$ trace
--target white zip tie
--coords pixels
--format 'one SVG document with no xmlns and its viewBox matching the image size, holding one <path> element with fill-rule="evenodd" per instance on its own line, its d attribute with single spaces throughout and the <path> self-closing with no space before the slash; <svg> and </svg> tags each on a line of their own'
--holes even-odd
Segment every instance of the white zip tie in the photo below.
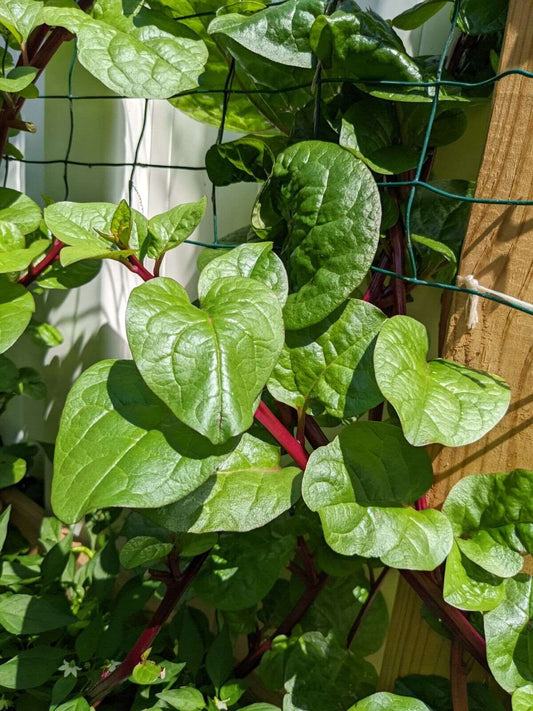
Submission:
<svg viewBox="0 0 533 711">
<path fill-rule="evenodd" d="M 457 285 L 482 293 L 489 294 L 500 298 L 509 304 L 533 310 L 533 304 L 517 298 L 481 285 L 472 273 L 465 276 L 457 276 Z M 478 309 L 479 299 L 479 295 L 475 294 L 469 294 L 467 306 L 468 311 L 467 320 L 467 328 L 471 329 L 475 328 L 479 321 Z"/>
</svg>

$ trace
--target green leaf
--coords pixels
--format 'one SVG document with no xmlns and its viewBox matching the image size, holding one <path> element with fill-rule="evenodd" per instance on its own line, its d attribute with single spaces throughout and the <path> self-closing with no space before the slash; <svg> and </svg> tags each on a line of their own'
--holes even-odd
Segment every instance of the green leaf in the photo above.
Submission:
<svg viewBox="0 0 533 711">
<path fill-rule="evenodd" d="M 317 141 L 306 141 L 294 145 L 278 155 L 271 179 L 266 183 L 265 190 L 269 190 L 277 219 L 281 215 L 287 224 L 288 236 L 282 253 L 288 270 L 291 293 L 283 310 L 287 329 L 300 329 L 321 321 L 343 302 L 362 281 L 372 262 L 378 244 L 381 209 L 379 194 L 371 174 L 366 166 L 347 151 L 336 145 Z M 261 194 L 257 200 L 260 210 L 262 198 Z"/>
<path fill-rule="evenodd" d="M 9 252 L 0 252 L 0 273 L 4 273 L 20 271 L 25 269 L 50 246 L 50 240 L 37 240 L 30 245 L 27 249 L 23 249 L 13 250 Z"/>
<path fill-rule="evenodd" d="M 399 174 L 416 167 L 419 157 L 419 151 L 404 140 L 404 145 L 400 144 L 400 128 L 395 107 L 392 103 L 372 98 L 368 98 L 352 105 L 343 117 L 339 139 L 340 145 L 365 162 L 373 171 L 383 174 Z"/>
<path fill-rule="evenodd" d="M 522 554 L 533 553 L 533 471 L 518 469 L 508 474 L 489 474 L 468 476 L 457 483 L 451 490 L 443 507 L 443 511 L 450 521 L 462 552 L 475 563 L 491 573 L 503 577 L 512 577 L 522 569 Z"/>
<path fill-rule="evenodd" d="M 260 282 L 267 285 L 276 295 L 283 306 L 286 302 L 288 291 L 288 278 L 283 264 L 279 258 L 272 250 L 273 243 L 259 243 L 243 244 L 233 249 L 220 254 L 207 264 L 202 271 L 198 283 L 198 291 L 200 300 L 204 299 L 207 293 L 216 280 L 225 277 L 246 277 Z"/>
<path fill-rule="evenodd" d="M 431 711 L 428 706 L 419 700 L 398 695 L 387 692 L 379 692 L 360 701 L 349 709 L 349 711 Z"/>
<path fill-rule="evenodd" d="M 498 423 L 507 410 L 510 398 L 509 388 L 503 379 L 497 376 L 471 369 L 461 364 L 437 358 L 427 363 L 428 340 L 426 330 L 422 324 L 407 316 L 395 316 L 384 324 L 378 337 L 374 353 L 374 364 L 377 383 L 385 398 L 390 401 L 399 416 L 406 439 L 416 447 L 436 442 L 449 446 L 462 446 L 478 440 Z"/>
<path fill-rule="evenodd" d="M 395 681 L 393 691 L 403 697 L 413 697 L 423 702 L 427 702 L 433 711 L 452 711 L 451 685 L 449 680 L 443 677 L 433 675 L 411 674 L 407 676 L 399 678 Z"/>
<path fill-rule="evenodd" d="M 258 397 L 276 362 L 283 345 L 283 326 L 280 302 L 269 288 L 256 280 L 239 277 L 228 277 L 216 281 L 201 302 L 201 310 L 192 305 L 186 292 L 177 282 L 167 278 L 154 279 L 132 290 L 127 309 L 127 335 L 134 359 L 145 382 L 172 410 L 180 420 L 207 437 L 214 443 L 221 443 L 250 428 Z M 194 352 L 194 365 L 190 360 Z M 203 343 L 199 352 L 198 343 Z"/>
<path fill-rule="evenodd" d="M 11 505 L 8 505 L 0 515 L 0 552 L 4 545 L 6 539 L 11 510 Z"/>
<path fill-rule="evenodd" d="M 246 531 L 263 526 L 290 508 L 300 498 L 300 470 L 294 467 L 281 468 L 279 448 L 245 433 L 239 445 L 217 469 L 209 479 L 192 493 L 175 503 L 151 512 L 150 517 L 170 530 L 197 533 L 224 531 Z"/>
<path fill-rule="evenodd" d="M 234 664 L 232 646 L 227 624 L 219 633 L 214 640 L 206 655 L 206 670 L 217 694 L 223 684 L 230 676 Z"/>
<path fill-rule="evenodd" d="M 487 572 L 471 561 L 463 554 L 460 547 L 455 542 L 447 558 L 443 594 L 445 601 L 457 608 L 470 611 L 487 611 L 495 608 L 503 600 L 505 593 L 503 580 Z"/>
<path fill-rule="evenodd" d="M 459 28 L 465 33 L 473 35 L 479 35 L 488 34 L 504 30 L 505 26 L 508 6 L 508 0 L 462 0 L 458 23 Z"/>
<path fill-rule="evenodd" d="M 170 708 L 179 711 L 202 711 L 205 707 L 205 702 L 202 693 L 193 687 L 182 687 L 175 689 L 170 689 L 157 694 L 157 697 L 163 701 Z"/>
<path fill-rule="evenodd" d="M 106 259 L 104 258 L 117 259 L 122 259 L 134 253 L 134 250 L 126 250 L 114 249 L 110 245 L 108 249 L 92 245 L 78 245 L 74 246 L 64 246 L 60 254 L 60 261 L 62 266 L 66 267 L 83 260 Z"/>
<path fill-rule="evenodd" d="M 152 98 L 167 98 L 181 92 L 196 88 L 207 58 L 207 51 L 204 44 L 200 39 L 189 36 L 175 36 L 153 24 L 148 16 L 145 24 L 136 25 L 129 17 L 125 20 L 122 14 L 117 17 L 107 14 L 104 20 L 96 20 L 77 9 L 46 7 L 45 18 L 48 24 L 60 25 L 77 35 L 78 51 L 77 57 L 81 64 L 107 87 L 121 96 Z"/>
<path fill-rule="evenodd" d="M 438 108 L 432 127 L 429 141 L 429 145 L 438 147 L 450 144 L 459 139 L 464 133 L 469 123 L 465 112 L 462 108 L 443 103 Z M 423 145 L 426 137 L 427 128 L 432 110 L 430 105 L 422 103 L 402 103 L 397 106 L 400 120 L 402 141 L 410 145 L 419 147 Z M 445 183 L 457 183 L 460 188 L 466 181 L 441 181 Z M 448 209 L 454 209 L 449 204 Z"/>
<path fill-rule="evenodd" d="M 18 690 L 36 688 L 47 682 L 57 669 L 65 653 L 64 650 L 47 646 L 38 646 L 31 649 L 22 651 L 0 666 L 0 686 L 10 689 Z"/>
<path fill-rule="evenodd" d="M 92 366 L 76 382 L 68 395 L 61 422 L 56 446 L 52 490 L 52 505 L 58 517 L 68 522 L 76 522 L 87 512 L 110 506 L 120 506 L 144 508 L 161 506 L 181 498 L 197 488 L 213 474 L 236 445 L 235 440 L 217 448 L 174 417 L 168 409 L 145 385 L 133 363 L 129 361 L 103 361 Z"/>
<path fill-rule="evenodd" d="M 173 543 L 165 543 L 156 538 L 148 536 L 138 536 L 126 542 L 120 552 L 120 562 L 123 567 L 127 569 L 132 569 L 138 566 L 148 566 L 153 563 L 168 555 L 173 547 Z"/>
<path fill-rule="evenodd" d="M 24 194 L 9 188 L 0 188 L 0 221 L 12 223 L 21 230 L 22 234 L 27 234 L 35 230 L 39 227 L 41 220 L 41 210 L 36 203 Z"/>
<path fill-rule="evenodd" d="M 533 684 L 529 684 L 518 689 L 513 693 L 512 700 L 512 711 L 530 711 L 533 706 Z"/>
<path fill-rule="evenodd" d="M 145 253 L 150 257 L 157 259 L 170 250 L 178 246 L 189 237 L 199 224 L 203 217 L 206 209 L 207 200 L 204 196 L 197 202 L 181 204 L 164 213 L 155 216 L 150 219 L 148 225 L 148 235 L 143 245 L 141 254 Z"/>
<path fill-rule="evenodd" d="M 41 564 L 42 581 L 45 586 L 60 579 L 63 572 L 69 560 L 73 538 L 73 534 L 69 533 L 58 541 L 45 555 Z"/>
<path fill-rule="evenodd" d="M 28 324 L 35 309 L 34 296 L 21 285 L 10 281 L 5 278 L 0 278 L 0 353 L 2 353 L 15 343 L 22 334 Z"/>
<path fill-rule="evenodd" d="M 17 250 L 24 251 L 26 244 L 26 240 L 24 235 L 18 226 L 14 223 L 1 221 L 0 224 L 0 258 L 6 254 Z"/>
<path fill-rule="evenodd" d="M 92 707 L 89 704 L 85 699 L 81 697 L 77 697 L 66 702 L 55 708 L 55 711 L 91 711 Z"/>
<path fill-rule="evenodd" d="M 357 422 L 348 426 L 328 445 L 313 451 L 304 474 L 302 492 L 304 500 L 310 509 L 319 513 L 327 542 L 338 554 L 380 557 L 383 563 L 392 567 L 431 570 L 443 561 L 452 546 L 452 533 L 450 524 L 442 514 L 434 510 L 416 511 L 405 506 L 421 496 L 431 485 L 433 475 L 426 451 L 411 446 L 405 441 L 399 428 L 388 424 L 372 422 Z"/>
<path fill-rule="evenodd" d="M 122 248 L 127 248 L 129 244 L 129 241 L 133 225 L 132 218 L 132 211 L 126 200 L 122 199 L 117 207 L 113 215 L 110 229 L 111 233 L 115 238 L 118 245 Z"/>
<path fill-rule="evenodd" d="M 37 75 L 38 70 L 36 68 L 27 66 L 20 66 L 13 69 L 4 77 L 0 76 L 0 91 L 14 93 L 21 91 L 31 84 Z"/>
<path fill-rule="evenodd" d="M 43 596 L 20 594 L 0 597 L 0 624 L 9 632 L 16 635 L 21 634 L 36 634 L 66 626 L 74 622 L 76 618 L 72 616 L 66 598 L 61 595 L 49 595 Z"/>
<path fill-rule="evenodd" d="M 58 202 L 47 206 L 44 211 L 44 220 L 50 231 L 59 239 L 66 244 L 82 248 L 87 247 L 99 248 L 98 257 L 100 252 L 104 253 L 113 248 L 113 239 L 111 235 L 111 225 L 117 206 L 111 203 L 90 203 Z M 137 211 L 133 210 L 133 222 L 130 242 L 133 249 L 139 249 L 147 235 L 148 225 L 146 218 Z M 110 235 L 107 239 L 102 237 L 101 233 Z M 85 258 L 89 258 L 91 254 L 87 253 Z"/>
<path fill-rule="evenodd" d="M 148 685 L 152 684 L 158 680 L 163 670 L 161 666 L 149 660 L 145 660 L 135 666 L 131 675 L 130 680 L 134 683 L 141 685 Z"/>
<path fill-rule="evenodd" d="M 8 29 L 14 36 L 19 43 L 27 40 L 32 30 L 38 25 L 43 23 L 42 12 L 43 2 L 35 0 L 31 2 L 18 0 L 4 0 L 0 5 L 0 23 Z"/>
<path fill-rule="evenodd" d="M 50 324 L 48 323 L 40 322 L 32 318 L 26 331 L 26 335 L 31 338 L 33 342 L 42 347 L 49 348 L 59 346 L 63 341 L 63 337 L 59 330 Z"/>
<path fill-rule="evenodd" d="M 323 409 L 329 414 L 340 419 L 358 416 L 380 403 L 383 399 L 375 380 L 373 364 L 373 353 L 377 335 L 386 318 L 380 310 L 365 302 L 351 299 L 318 324 L 299 331 L 289 331 L 286 335 L 286 345 L 268 383 L 268 388 L 273 397 L 292 406 L 306 410 Z"/>
<path fill-rule="evenodd" d="M 286 146 L 286 140 L 280 137 L 266 138 L 252 135 L 248 135 L 230 142 L 212 145 L 206 155 L 206 168 L 210 181 L 218 186 L 224 186 L 239 182 L 263 182 L 271 175 L 276 153 Z"/>
<path fill-rule="evenodd" d="M 221 610 L 242 610 L 254 605 L 265 596 L 275 583 L 283 566 L 287 563 L 292 554 L 296 543 L 293 536 L 276 537 L 270 527 L 264 527 L 245 534 L 223 534 L 195 580 L 193 589 L 203 600 Z"/>
<path fill-rule="evenodd" d="M 505 598 L 499 606 L 484 615 L 484 628 L 487 645 L 487 661 L 495 680 L 510 694 L 519 687 L 533 681 L 533 667 L 531 635 L 531 620 L 533 613 L 532 577 L 528 575 L 520 575 L 515 578 L 505 580 Z"/>
<path fill-rule="evenodd" d="M 0 489 L 15 485 L 17 483 L 22 480 L 26 472 L 27 464 L 25 460 L 7 453 L 0 451 Z"/>
<path fill-rule="evenodd" d="M 413 30 L 419 27 L 425 23 L 438 12 L 447 5 L 450 0 L 425 0 L 417 4 L 398 15 L 392 20 L 392 25 L 397 28 L 403 30 Z"/>
<path fill-rule="evenodd" d="M 45 289 L 55 289 L 64 290 L 77 288 L 89 282 L 97 276 L 101 268 L 102 261 L 98 260 L 86 260 L 64 268 L 59 261 L 56 261 L 37 278 L 36 282 L 39 287 Z"/>
</svg>

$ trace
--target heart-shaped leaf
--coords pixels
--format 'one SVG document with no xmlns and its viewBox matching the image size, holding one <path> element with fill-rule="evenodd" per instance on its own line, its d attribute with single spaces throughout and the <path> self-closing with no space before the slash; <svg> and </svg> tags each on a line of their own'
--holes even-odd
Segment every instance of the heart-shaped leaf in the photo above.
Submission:
<svg viewBox="0 0 533 711">
<path fill-rule="evenodd" d="M 349 709 L 349 711 L 430 711 L 429 707 L 425 704 L 417 699 L 400 696 L 387 692 L 379 692 L 360 701 L 354 706 Z"/>
<path fill-rule="evenodd" d="M 107 506 L 122 506 L 144 508 L 162 506 L 185 496 L 206 481 L 225 460 L 237 443 L 232 442 L 218 448 L 178 420 L 144 383 L 133 363 L 129 361 L 104 361 L 94 365 L 82 374 L 69 393 L 63 413 L 56 446 L 52 487 L 52 505 L 57 516 L 68 523 L 76 522 L 87 512 Z"/>
<path fill-rule="evenodd" d="M 35 309 L 35 304 L 32 294 L 21 285 L 10 281 L 6 278 L 0 278 L 0 353 L 6 351 L 23 333 L 27 326 Z"/>
<path fill-rule="evenodd" d="M 138 566 L 147 566 L 163 558 L 169 554 L 173 547 L 172 543 L 161 542 L 158 538 L 147 536 L 136 536 L 125 543 L 120 552 L 120 562 L 123 567 L 127 569 L 132 569 Z"/>
<path fill-rule="evenodd" d="M 505 599 L 496 608 L 484 614 L 484 628 L 487 645 L 487 660 L 491 671 L 499 685 L 510 693 L 533 681 L 532 636 L 531 621 L 533 617 L 533 578 L 528 575 L 520 575 L 515 578 L 505 580 Z"/>
<path fill-rule="evenodd" d="M 507 410 L 510 398 L 509 388 L 503 379 L 491 374 L 471 369 L 461 364 L 438 358 L 427 363 L 428 340 L 426 330 L 422 324 L 407 316 L 395 316 L 383 325 L 378 337 L 374 353 L 375 376 L 380 390 L 398 413 L 406 439 L 415 446 L 421 446 L 431 443 L 439 443 L 449 446 L 463 446 L 479 439 L 497 424 Z"/>
<path fill-rule="evenodd" d="M 463 554 L 456 541 L 447 557 L 443 593 L 445 601 L 457 608 L 472 611 L 487 611 L 493 609 L 503 600 L 505 592 L 503 579 L 490 574 L 482 568 L 476 565 Z"/>
<path fill-rule="evenodd" d="M 272 243 L 253 243 L 240 245 L 233 249 L 220 254 L 206 265 L 202 271 L 198 283 L 198 291 L 200 300 L 204 298 L 214 282 L 219 278 L 239 276 L 251 278 L 265 284 L 277 295 L 281 305 L 285 304 L 288 292 L 288 278 L 283 264 L 279 258 L 272 250 Z"/>
<path fill-rule="evenodd" d="M 149 517 L 170 530 L 197 533 L 224 531 L 248 531 L 265 525 L 290 508 L 300 498 L 300 470 L 294 467 L 281 468 L 279 448 L 245 433 L 238 448 L 219 466 L 215 474 L 191 494 L 174 504 L 149 512 Z"/>
<path fill-rule="evenodd" d="M 127 334 L 134 359 L 145 382 L 170 408 L 179 419 L 207 437 L 214 443 L 221 443 L 251 427 L 258 398 L 276 362 L 283 345 L 283 328 L 281 306 L 273 291 L 257 280 L 240 277 L 227 277 L 216 280 L 201 302 L 201 310 L 192 305 L 186 292 L 177 282 L 167 278 L 154 279 L 132 290 L 127 309 Z"/>
<path fill-rule="evenodd" d="M 405 506 L 419 497 L 431 486 L 432 473 L 428 455 L 424 450 L 412 447 L 405 441 L 399 428 L 388 424 L 372 422 L 357 422 L 348 426 L 328 445 L 313 451 L 304 474 L 302 490 L 304 500 L 311 510 L 319 513 L 327 543 L 339 554 L 378 557 L 390 567 L 431 570 L 443 561 L 452 546 L 452 529 L 446 517 L 434 510 L 416 511 Z"/>
<path fill-rule="evenodd" d="M 4 0 L 0 6 L 0 23 L 8 29 L 14 36 L 19 43 L 27 40 L 34 27 L 43 23 L 42 12 L 44 3 L 37 0 L 32 0 L 32 2 L 16 0 Z"/>
<path fill-rule="evenodd" d="M 341 304 L 361 282 L 370 267 L 377 248 L 381 215 L 379 194 L 372 175 L 364 163 L 337 145 L 318 141 L 308 141 L 295 144 L 278 155 L 271 178 L 265 185 L 266 194 L 270 196 L 276 221 L 281 214 L 287 225 L 288 235 L 282 254 L 288 271 L 291 293 L 283 310 L 287 329 L 301 329 L 319 322 Z"/>
<path fill-rule="evenodd" d="M 207 202 L 205 197 L 197 202 L 180 204 L 164 213 L 153 216 L 148 222 L 148 235 L 142 246 L 141 255 L 145 252 L 149 257 L 159 258 L 168 251 L 178 246 L 189 237 L 199 224 L 204 215 Z"/>
<path fill-rule="evenodd" d="M 358 416 L 380 403 L 383 399 L 375 381 L 373 363 L 373 351 L 377 335 L 386 318 L 380 310 L 365 302 L 351 299 L 319 323 L 298 331 L 288 331 L 286 335 L 286 345 L 268 383 L 269 390 L 276 399 L 303 410 L 324 410 L 329 414 L 340 419 Z"/>
</svg>

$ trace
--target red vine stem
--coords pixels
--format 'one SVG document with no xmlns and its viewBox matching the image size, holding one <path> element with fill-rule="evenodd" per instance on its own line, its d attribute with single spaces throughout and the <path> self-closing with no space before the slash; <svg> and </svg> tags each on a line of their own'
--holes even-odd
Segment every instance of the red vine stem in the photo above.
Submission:
<svg viewBox="0 0 533 711">
<path fill-rule="evenodd" d="M 346 645 L 348 649 L 351 647 L 355 636 L 360 628 L 364 620 L 368 614 L 388 573 L 391 568 L 385 567 L 372 586 L 371 590 L 367 599 L 358 614 L 347 636 L 347 640 Z"/>
<path fill-rule="evenodd" d="M 61 241 L 55 238 L 51 249 L 44 257 L 41 261 L 36 264 L 33 268 L 29 268 L 27 273 L 18 280 L 18 283 L 26 287 L 28 286 L 54 262 L 59 258 L 60 252 L 64 245 Z"/>
<path fill-rule="evenodd" d="M 266 404 L 261 401 L 254 415 L 257 420 L 269 431 L 292 458 L 301 469 L 305 469 L 308 459 L 308 455 L 303 447 L 290 433 L 267 406 Z"/>
<path fill-rule="evenodd" d="M 486 655 L 486 644 L 484 639 L 481 635 L 471 624 L 462 612 L 444 602 L 440 588 L 432 582 L 427 574 L 402 569 L 401 574 L 417 594 L 431 610 L 443 623 L 452 634 L 454 638 L 458 638 L 463 646 L 479 664 L 489 671 Z"/>
<path fill-rule="evenodd" d="M 134 273 L 135 273 L 145 282 L 155 278 L 155 274 L 152 274 L 142 263 L 138 258 L 131 254 L 127 259 L 126 266 Z"/>
<path fill-rule="evenodd" d="M 175 608 L 181 598 L 194 579 L 209 554 L 209 550 L 195 557 L 184 572 L 178 579 L 168 584 L 166 592 L 160 604 L 154 613 L 149 624 L 141 634 L 125 659 L 116 670 L 107 677 L 99 681 L 90 691 L 91 699 L 91 704 L 95 709 L 109 693 L 131 675 L 134 669 L 142 660 L 142 656 L 151 646 L 161 628 Z"/>
</svg>

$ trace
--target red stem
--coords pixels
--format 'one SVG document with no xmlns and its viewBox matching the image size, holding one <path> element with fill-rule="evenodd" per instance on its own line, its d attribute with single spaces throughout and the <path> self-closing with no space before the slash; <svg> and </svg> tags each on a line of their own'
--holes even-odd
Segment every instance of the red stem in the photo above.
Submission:
<svg viewBox="0 0 533 711">
<path fill-rule="evenodd" d="M 465 650 L 469 652 L 479 664 L 489 671 L 486 655 L 486 644 L 484 639 L 468 620 L 462 612 L 444 602 L 440 588 L 432 582 L 427 574 L 414 571 L 402 570 L 401 573 L 404 578 L 435 615 L 439 618 L 451 633 L 460 640 Z"/>
<path fill-rule="evenodd" d="M 307 415 L 305 423 L 305 434 L 313 449 L 317 449 L 318 447 L 327 446 L 330 442 L 316 421 L 311 415 Z"/>
<path fill-rule="evenodd" d="M 257 420 L 270 432 L 293 459 L 299 468 L 305 469 L 308 459 L 308 454 L 298 441 L 289 432 L 266 405 L 265 403 L 260 402 L 259 406 L 254 415 Z"/>
<path fill-rule="evenodd" d="M 28 286 L 54 262 L 59 258 L 60 252 L 64 245 L 61 241 L 55 238 L 52 247 L 39 263 L 32 268 L 28 270 L 27 274 L 26 274 L 17 281 L 19 283 L 26 287 Z"/>
<path fill-rule="evenodd" d="M 127 260 L 127 265 L 130 270 L 138 275 L 145 282 L 155 278 L 155 275 L 145 268 L 141 261 L 136 257 L 134 255 L 130 255 Z"/>
<path fill-rule="evenodd" d="M 154 613 L 149 624 L 139 637 L 125 659 L 115 671 L 107 677 L 99 681 L 91 690 L 91 705 L 96 708 L 109 693 L 131 675 L 134 669 L 142 660 L 142 656 L 152 645 L 161 628 L 175 608 L 179 601 L 198 573 L 209 554 L 209 550 L 194 558 L 179 579 L 168 585 L 166 592 L 160 604 Z"/>
<path fill-rule="evenodd" d="M 346 645 L 349 650 L 357 633 L 370 610 L 372 605 L 376 598 L 381 586 L 385 579 L 390 569 L 391 568 L 385 567 L 372 586 L 371 590 L 367 599 L 362 607 L 347 636 L 347 641 Z"/>
</svg>

